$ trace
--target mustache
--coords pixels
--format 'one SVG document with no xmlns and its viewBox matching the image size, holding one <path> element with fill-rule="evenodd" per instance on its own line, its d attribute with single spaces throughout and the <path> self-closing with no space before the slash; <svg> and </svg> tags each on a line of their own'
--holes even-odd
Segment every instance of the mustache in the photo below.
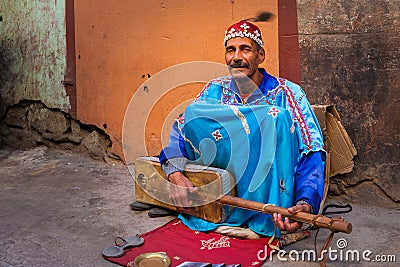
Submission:
<svg viewBox="0 0 400 267">
<path fill-rule="evenodd" d="M 249 68 L 249 65 L 248 64 L 238 63 L 233 63 L 229 65 L 231 68 Z"/>
</svg>

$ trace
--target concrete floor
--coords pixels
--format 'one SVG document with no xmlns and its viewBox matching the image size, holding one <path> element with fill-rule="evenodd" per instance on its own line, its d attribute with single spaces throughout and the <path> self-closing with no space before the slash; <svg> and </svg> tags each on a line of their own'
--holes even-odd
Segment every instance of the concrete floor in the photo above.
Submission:
<svg viewBox="0 0 400 267">
<path fill-rule="evenodd" d="M 146 212 L 135 212 L 130 210 L 128 204 L 134 200 L 134 182 L 126 167 L 120 164 L 108 164 L 90 159 L 84 156 L 63 151 L 47 149 L 46 147 L 39 147 L 26 151 L 0 150 L 0 267 L 23 266 L 117 266 L 101 258 L 102 249 L 113 244 L 114 236 L 128 236 L 149 231 L 169 221 L 173 217 L 149 218 Z M 399 242 L 400 230 L 400 210 L 396 210 L 353 204 L 354 211 L 344 217 L 353 224 L 353 233 L 349 235 L 343 234 L 336 234 L 331 248 L 338 249 L 336 243 L 339 238 L 346 238 L 347 246 L 344 250 L 372 251 L 371 258 L 377 255 L 393 255 L 400 261 L 400 246 Z M 397 266 L 398 263 L 358 262 L 347 262 L 338 260 L 329 262 L 328 266 Z M 314 262 L 297 262 L 284 257 L 287 261 L 281 261 L 276 258 L 272 264 L 268 262 L 263 266 L 320 266 Z M 313 237 L 283 248 L 289 253 L 292 250 L 300 251 L 313 248 Z M 322 230 L 318 240 L 319 245 L 327 234 L 327 230 Z"/>
</svg>

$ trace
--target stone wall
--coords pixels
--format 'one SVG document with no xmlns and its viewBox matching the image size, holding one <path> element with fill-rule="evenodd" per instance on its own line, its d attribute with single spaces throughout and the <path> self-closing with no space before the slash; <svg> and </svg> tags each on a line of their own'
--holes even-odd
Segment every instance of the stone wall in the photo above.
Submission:
<svg viewBox="0 0 400 267">
<path fill-rule="evenodd" d="M 110 152 L 111 148 L 111 140 L 103 131 L 95 126 L 83 124 L 77 120 L 73 119 L 70 115 L 58 109 L 53 109 L 49 108 L 39 101 L 21 101 L 21 102 L 8 108 L 5 115 L 0 121 L 0 141 L 1 146 L 21 149 L 25 149 L 41 145 L 76 152 L 83 153 L 95 159 L 102 160 L 109 162 L 120 161 L 119 157 Z"/>
<path fill-rule="evenodd" d="M 361 201 L 368 204 L 398 205 L 400 200 L 399 182 L 400 134 L 399 98 L 400 88 L 400 0 L 357 1 L 337 0 L 297 0 L 302 79 L 301 83 L 308 95 L 311 102 L 317 104 L 336 104 L 344 125 L 353 140 L 358 151 L 354 172 L 347 175 L 337 176 L 332 180 L 330 193 L 336 195 L 345 193 L 346 197 Z"/>
</svg>

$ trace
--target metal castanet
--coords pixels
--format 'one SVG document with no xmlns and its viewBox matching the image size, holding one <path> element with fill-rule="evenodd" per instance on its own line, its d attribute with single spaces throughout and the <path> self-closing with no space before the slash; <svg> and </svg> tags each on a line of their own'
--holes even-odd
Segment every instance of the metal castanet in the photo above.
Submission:
<svg viewBox="0 0 400 267">
<path fill-rule="evenodd" d="M 294 220 L 313 225 L 319 228 L 325 228 L 329 229 L 334 232 L 340 232 L 350 234 L 352 231 L 352 227 L 351 223 L 345 221 L 341 218 L 330 218 L 325 216 L 319 215 L 315 215 L 303 212 L 299 212 L 295 214 L 289 213 L 288 209 L 272 205 L 244 199 L 236 197 L 226 195 L 218 199 L 220 203 L 236 207 L 252 210 L 269 214 L 278 213 L 284 216 Z"/>
</svg>

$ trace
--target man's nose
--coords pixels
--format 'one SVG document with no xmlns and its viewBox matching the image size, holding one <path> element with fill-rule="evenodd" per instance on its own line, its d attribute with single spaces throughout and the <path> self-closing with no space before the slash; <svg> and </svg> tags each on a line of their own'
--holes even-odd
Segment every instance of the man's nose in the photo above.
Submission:
<svg viewBox="0 0 400 267">
<path fill-rule="evenodd" d="M 239 49 L 237 50 L 236 50 L 234 54 L 233 61 L 238 62 L 238 61 L 242 61 L 243 59 L 241 51 Z"/>
</svg>

